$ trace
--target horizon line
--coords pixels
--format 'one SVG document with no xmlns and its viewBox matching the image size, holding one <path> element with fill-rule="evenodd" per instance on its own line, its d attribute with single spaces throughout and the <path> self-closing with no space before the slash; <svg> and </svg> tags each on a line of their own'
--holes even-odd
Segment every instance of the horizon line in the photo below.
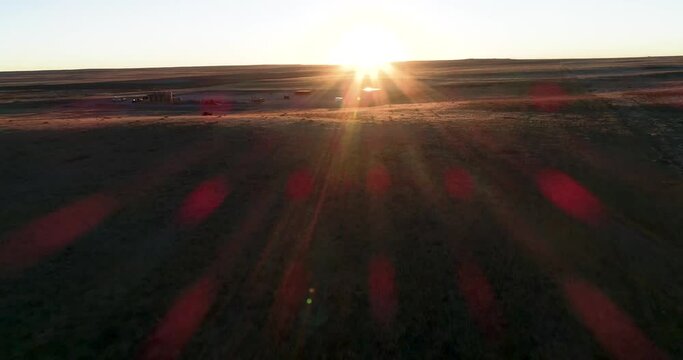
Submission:
<svg viewBox="0 0 683 360">
<path fill-rule="evenodd" d="M 0 70 L 0 74 L 5 73 L 47 72 L 72 71 L 96 71 L 119 70 L 139 70 L 162 69 L 200 68 L 223 67 L 247 67 L 280 66 L 343 66 L 342 64 L 322 63 L 257 63 L 253 64 L 232 64 L 210 65 L 180 65 L 160 66 L 102 67 L 64 68 L 55 69 L 43 68 L 24 70 Z M 570 57 L 552 58 L 548 57 L 528 58 L 497 57 L 483 58 L 466 58 L 444 59 L 430 59 L 389 61 L 390 64 L 413 63 L 438 62 L 459 61 L 488 61 L 492 60 L 523 61 L 542 61 L 585 60 L 607 60 L 630 59 L 663 58 L 674 58 L 683 57 L 683 53 L 679 55 L 658 55 L 636 56 L 620 56 L 614 57 L 610 56 L 600 57 Z"/>
</svg>

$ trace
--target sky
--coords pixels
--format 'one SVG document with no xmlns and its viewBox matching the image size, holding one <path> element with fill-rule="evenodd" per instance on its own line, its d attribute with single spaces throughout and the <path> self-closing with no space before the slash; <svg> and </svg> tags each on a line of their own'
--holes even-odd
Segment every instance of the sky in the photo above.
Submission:
<svg viewBox="0 0 683 360">
<path fill-rule="evenodd" d="M 683 0 L 573 0 L 561 1 L 515 0 L 449 0 L 393 1 L 351 0 L 332 1 L 280 0 L 195 0 L 191 1 L 123 0 L 100 1 L 96 0 L 0 0 L 0 71 L 58 69 L 262 64 L 326 64 L 340 62 L 339 53 L 359 53 L 374 51 L 392 61 L 479 58 L 567 58 L 683 55 Z"/>
</svg>

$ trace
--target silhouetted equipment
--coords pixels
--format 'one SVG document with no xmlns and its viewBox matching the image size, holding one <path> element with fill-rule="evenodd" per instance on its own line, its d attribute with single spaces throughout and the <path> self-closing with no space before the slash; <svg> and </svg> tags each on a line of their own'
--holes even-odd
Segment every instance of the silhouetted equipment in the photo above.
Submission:
<svg viewBox="0 0 683 360">
<path fill-rule="evenodd" d="M 160 92 L 155 92 L 148 94 L 147 98 L 150 103 L 161 103 L 170 104 L 174 103 L 174 99 L 173 92 L 171 91 L 158 91 Z"/>
<path fill-rule="evenodd" d="M 290 98 L 290 96 L 289 95 L 285 95 L 284 98 L 285 100 L 289 100 Z"/>
</svg>

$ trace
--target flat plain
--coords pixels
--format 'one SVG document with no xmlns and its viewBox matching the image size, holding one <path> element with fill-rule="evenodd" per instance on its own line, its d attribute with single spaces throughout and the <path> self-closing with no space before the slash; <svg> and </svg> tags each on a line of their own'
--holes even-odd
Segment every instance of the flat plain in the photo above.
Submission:
<svg viewBox="0 0 683 360">
<path fill-rule="evenodd" d="M 24 72 L 0 73 L 0 359 L 181 358 L 679 358 L 683 357 L 683 67 L 682 57 L 563 60 L 471 60 L 397 63 L 391 73 L 357 80 L 354 73 L 330 66 L 290 65 Z M 173 91 L 177 104 L 133 103 L 129 100 L 162 91 Z"/>
</svg>

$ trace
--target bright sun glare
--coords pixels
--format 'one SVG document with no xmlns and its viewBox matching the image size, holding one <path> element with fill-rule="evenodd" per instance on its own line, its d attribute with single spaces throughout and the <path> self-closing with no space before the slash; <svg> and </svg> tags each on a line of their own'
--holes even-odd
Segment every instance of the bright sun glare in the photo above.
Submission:
<svg viewBox="0 0 683 360">
<path fill-rule="evenodd" d="M 375 77 L 381 72 L 388 72 L 391 68 L 390 63 L 396 61 L 402 60 L 405 56 L 402 47 L 394 35 L 384 29 L 376 26 L 358 26 L 351 29 L 343 35 L 337 47 L 333 50 L 332 57 L 333 62 L 342 66 L 347 69 L 354 70 L 359 77 L 363 77 L 367 75 Z"/>
</svg>

